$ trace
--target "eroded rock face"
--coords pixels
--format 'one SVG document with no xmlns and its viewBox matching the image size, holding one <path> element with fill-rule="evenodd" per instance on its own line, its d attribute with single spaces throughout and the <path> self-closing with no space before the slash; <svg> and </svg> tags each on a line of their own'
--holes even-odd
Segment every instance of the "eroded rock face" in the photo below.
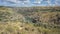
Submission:
<svg viewBox="0 0 60 34">
<path fill-rule="evenodd" d="M 59 13 L 54 16 L 56 17 L 51 17 L 50 22 L 53 22 L 55 24 L 60 24 L 60 14 Z"/>
<path fill-rule="evenodd" d="M 60 12 L 35 12 L 26 16 L 29 17 L 33 23 L 41 22 L 42 23 L 46 23 L 55 24 L 59 24 L 60 22 Z"/>
<path fill-rule="evenodd" d="M 8 11 L 9 12 L 5 11 L 0 11 L 0 21 L 4 22 L 11 21 L 24 21 L 25 19 L 23 15 L 21 14 L 19 14 L 13 11 L 10 11 L 13 13 L 11 13 Z"/>
</svg>

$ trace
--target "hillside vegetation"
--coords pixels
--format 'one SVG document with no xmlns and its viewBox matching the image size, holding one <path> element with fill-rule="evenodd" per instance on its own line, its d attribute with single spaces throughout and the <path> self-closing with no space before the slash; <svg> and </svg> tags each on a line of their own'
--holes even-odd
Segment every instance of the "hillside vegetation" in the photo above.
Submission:
<svg viewBox="0 0 60 34">
<path fill-rule="evenodd" d="M 0 6 L 0 34 L 60 34 L 60 7 L 6 7 Z"/>
</svg>

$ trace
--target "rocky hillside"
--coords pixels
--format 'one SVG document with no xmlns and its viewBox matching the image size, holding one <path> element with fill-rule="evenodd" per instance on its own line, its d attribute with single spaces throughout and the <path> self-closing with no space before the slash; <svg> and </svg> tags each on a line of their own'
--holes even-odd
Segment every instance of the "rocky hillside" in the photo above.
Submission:
<svg viewBox="0 0 60 34">
<path fill-rule="evenodd" d="M 60 7 L 6 7 L 0 6 L 0 34 L 60 34 Z"/>
</svg>

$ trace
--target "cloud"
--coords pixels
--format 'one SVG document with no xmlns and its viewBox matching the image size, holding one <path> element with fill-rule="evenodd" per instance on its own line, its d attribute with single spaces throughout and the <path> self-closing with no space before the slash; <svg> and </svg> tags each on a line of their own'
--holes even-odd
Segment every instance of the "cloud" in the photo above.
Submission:
<svg viewBox="0 0 60 34">
<path fill-rule="evenodd" d="M 60 5 L 60 0 L 56 0 L 55 3 L 56 5 Z"/>
<path fill-rule="evenodd" d="M 36 6 L 45 5 L 51 5 L 52 6 L 55 1 L 56 0 L 48 0 L 50 1 L 46 0 L 0 0 L 0 6 L 1 4 L 5 5 L 9 5 L 13 6 L 11 5 L 16 6 Z M 60 0 L 57 0 L 56 3 L 58 5 L 60 5 Z M 52 1 L 52 2 L 51 3 L 51 1 Z M 53 1 L 54 1 L 54 2 L 53 3 Z M 49 3 L 50 4 L 48 4 L 48 3 Z"/>
<path fill-rule="evenodd" d="M 31 0 L 5 0 L 10 3 L 12 3 L 9 5 L 20 6 L 29 6 L 30 5 L 31 6 L 32 5 L 30 1 Z"/>
<path fill-rule="evenodd" d="M 5 1 L 16 3 L 16 4 L 21 3 L 28 3 L 30 1 L 28 0 L 7 0 Z"/>
<path fill-rule="evenodd" d="M 33 3 L 34 4 L 39 4 L 42 3 L 40 2 L 44 0 L 35 0 Z"/>
<path fill-rule="evenodd" d="M 29 1 L 27 0 L 18 0 L 21 1 Z"/>
<path fill-rule="evenodd" d="M 5 5 L 10 6 L 29 6 L 30 5 L 31 6 L 32 5 L 30 1 L 31 0 L 3 0 L 3 3 L 2 0 L 0 0 L 0 5 L 4 5 L 5 7 Z"/>
<path fill-rule="evenodd" d="M 8 0 L 6 1 L 11 2 L 16 3 L 12 5 L 21 6 L 27 6 L 31 3 L 30 0 Z"/>
<path fill-rule="evenodd" d="M 4 1 L 16 3 L 20 3 L 20 1 L 16 0 L 6 0 Z"/>
</svg>

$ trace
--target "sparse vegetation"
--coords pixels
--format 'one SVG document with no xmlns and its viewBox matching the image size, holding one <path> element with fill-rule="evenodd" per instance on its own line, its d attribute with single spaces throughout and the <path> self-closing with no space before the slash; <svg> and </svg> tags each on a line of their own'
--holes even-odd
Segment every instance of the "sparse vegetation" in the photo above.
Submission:
<svg viewBox="0 0 60 34">
<path fill-rule="evenodd" d="M 59 10 L 60 7 L 19 7 L 21 8 L 17 7 L 16 8 L 14 7 L 2 7 L 4 6 L 0 7 L 0 34 L 60 34 L 60 8 Z"/>
</svg>

